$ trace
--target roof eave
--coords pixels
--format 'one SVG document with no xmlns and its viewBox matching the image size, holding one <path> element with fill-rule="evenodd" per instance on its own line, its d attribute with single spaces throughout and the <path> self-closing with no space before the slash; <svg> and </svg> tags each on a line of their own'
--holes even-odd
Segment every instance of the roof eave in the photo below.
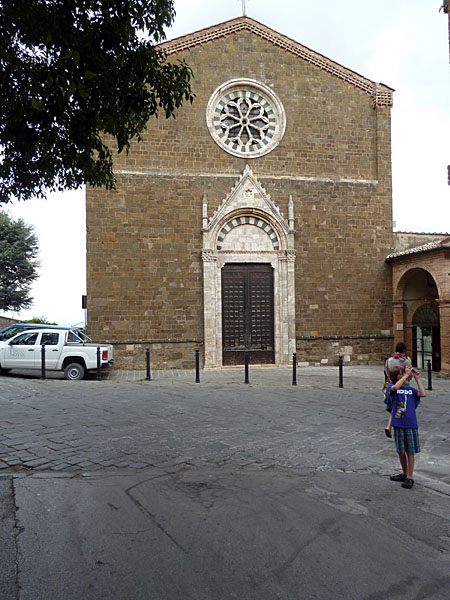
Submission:
<svg viewBox="0 0 450 600">
<path fill-rule="evenodd" d="M 422 250 L 415 252 L 406 253 L 398 255 L 393 256 L 389 254 L 384 260 L 384 262 L 392 262 L 396 260 L 406 259 L 417 256 L 425 254 L 429 254 L 434 252 L 445 251 L 445 250 L 450 251 L 450 246 L 440 246 L 440 247 Z"/>
</svg>

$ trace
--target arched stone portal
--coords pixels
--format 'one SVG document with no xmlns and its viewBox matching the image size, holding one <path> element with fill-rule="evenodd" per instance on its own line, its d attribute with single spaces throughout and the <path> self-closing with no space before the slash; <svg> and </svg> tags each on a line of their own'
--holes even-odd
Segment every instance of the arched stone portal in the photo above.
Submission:
<svg viewBox="0 0 450 600">
<path fill-rule="evenodd" d="M 431 310 L 435 316 L 438 306 L 439 324 L 439 357 L 440 365 L 436 363 L 437 345 L 436 335 L 433 343 L 434 349 L 435 366 L 439 366 L 443 374 L 450 375 L 450 237 L 447 236 L 418 247 L 404 249 L 388 256 L 385 260 L 392 264 L 393 286 L 394 337 L 396 342 L 404 339 L 411 350 L 413 346 L 413 326 L 420 326 L 419 319 L 424 327 L 430 325 L 422 322 L 425 317 L 435 319 L 432 315 Z"/>
<path fill-rule="evenodd" d="M 289 201 L 289 213 L 287 222 L 247 165 L 241 178 L 209 220 L 206 199 L 203 205 L 203 241 L 202 254 L 203 266 L 205 367 L 216 367 L 224 365 L 224 355 L 229 356 L 234 351 L 238 353 L 246 349 L 253 350 L 256 362 L 273 362 L 277 364 L 288 364 L 295 349 L 295 290 L 294 267 L 295 260 L 293 218 L 293 201 Z M 237 297 L 241 293 L 249 298 L 250 308 L 243 305 Z M 271 347 L 266 330 L 270 320 L 273 326 Z M 230 303 L 224 305 L 224 281 L 228 288 L 227 297 L 231 298 Z M 233 281 L 233 275 L 221 276 L 226 264 L 226 273 L 236 273 Z M 271 351 L 274 359 L 266 359 Z M 256 290 L 253 301 L 251 289 Z M 272 308 L 267 307 L 272 299 Z M 246 276 L 247 271 L 255 275 Z M 254 278 L 255 284 L 249 283 Z M 262 358 L 265 351 L 266 360 Z"/>
<path fill-rule="evenodd" d="M 403 272 L 394 290 L 394 327 L 396 341 L 405 341 L 408 350 L 412 355 L 413 365 L 426 370 L 429 360 L 434 371 L 441 371 L 441 343 L 439 305 L 439 290 L 433 275 L 426 269 L 419 267 L 413 267 Z"/>
</svg>

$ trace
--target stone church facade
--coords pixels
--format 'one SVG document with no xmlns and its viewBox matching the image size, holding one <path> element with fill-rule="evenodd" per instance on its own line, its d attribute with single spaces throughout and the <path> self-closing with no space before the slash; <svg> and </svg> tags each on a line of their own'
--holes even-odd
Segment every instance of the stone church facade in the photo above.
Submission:
<svg viewBox="0 0 450 600">
<path fill-rule="evenodd" d="M 353 364 L 380 361 L 393 347 L 391 266 L 384 260 L 393 248 L 391 176 L 390 118 L 392 88 L 371 81 L 259 23 L 247 17 L 241 17 L 162 44 L 170 59 L 184 58 L 194 71 L 195 102 L 179 110 L 175 120 L 155 119 L 150 122 L 142 143 L 133 144 L 129 154 L 115 157 L 116 190 L 87 189 L 87 278 L 88 332 L 93 338 L 113 342 L 119 367 L 142 368 L 147 347 L 151 347 L 154 367 L 192 367 L 196 347 L 206 368 L 241 363 L 246 349 L 253 363 L 282 365 L 290 363 L 294 351 L 300 363 L 334 364 L 340 355 Z"/>
</svg>

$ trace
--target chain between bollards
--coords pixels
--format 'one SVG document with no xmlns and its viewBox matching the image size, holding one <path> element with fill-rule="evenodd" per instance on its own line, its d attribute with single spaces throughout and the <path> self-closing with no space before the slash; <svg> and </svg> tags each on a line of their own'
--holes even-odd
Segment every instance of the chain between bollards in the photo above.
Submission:
<svg viewBox="0 0 450 600">
<path fill-rule="evenodd" d="M 297 385 L 297 375 L 296 371 L 297 363 L 297 358 L 296 353 L 293 353 L 293 372 L 292 385 Z"/>
<path fill-rule="evenodd" d="M 339 356 L 339 388 L 343 388 L 343 360 L 342 356 Z"/>
<path fill-rule="evenodd" d="M 99 381 L 101 380 L 101 351 L 100 347 L 97 347 L 97 373 L 96 380 Z"/>
<path fill-rule="evenodd" d="M 146 380 L 150 381 L 151 380 L 150 363 L 150 348 L 147 348 L 146 351 Z"/>
<path fill-rule="evenodd" d="M 249 384 L 249 362 L 250 356 L 248 351 L 245 351 L 244 355 L 245 373 L 245 379 L 244 383 L 247 384 Z"/>
<path fill-rule="evenodd" d="M 429 360 L 427 361 L 428 373 L 428 385 L 427 389 L 430 390 L 432 390 L 432 372 L 431 361 Z"/>
<path fill-rule="evenodd" d="M 41 344 L 41 378 L 44 379 L 46 378 L 46 355 L 45 344 Z"/>
</svg>

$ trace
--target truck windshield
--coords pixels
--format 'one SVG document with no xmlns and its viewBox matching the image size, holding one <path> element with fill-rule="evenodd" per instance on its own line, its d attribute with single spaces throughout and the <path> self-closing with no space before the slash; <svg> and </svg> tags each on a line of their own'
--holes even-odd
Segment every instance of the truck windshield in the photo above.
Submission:
<svg viewBox="0 0 450 600">
<path fill-rule="evenodd" d="M 22 326 L 15 326 L 8 329 L 1 334 L 1 338 L 2 340 L 6 340 L 11 338 L 21 332 L 25 328 Z"/>
</svg>

